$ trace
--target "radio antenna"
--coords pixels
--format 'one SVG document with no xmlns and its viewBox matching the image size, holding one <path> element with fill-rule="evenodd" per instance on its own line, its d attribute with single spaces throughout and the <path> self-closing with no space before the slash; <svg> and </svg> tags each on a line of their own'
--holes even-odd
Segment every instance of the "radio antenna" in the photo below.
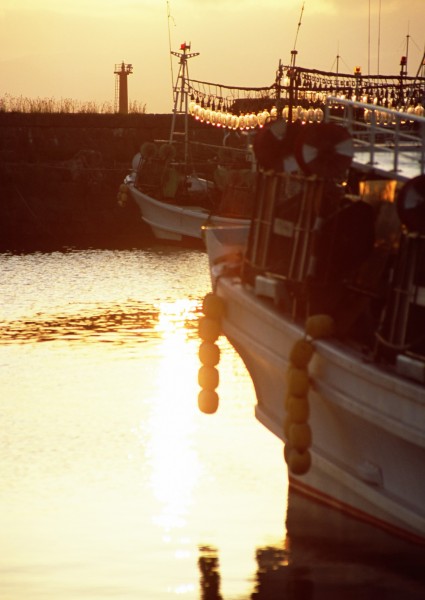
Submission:
<svg viewBox="0 0 425 600">
<path fill-rule="evenodd" d="M 380 55 L 381 35 L 381 0 L 379 0 L 379 5 L 378 26 L 378 37 L 377 58 L 377 73 L 379 76 L 380 72 Z"/>
<path fill-rule="evenodd" d="M 168 34 L 169 47 L 170 63 L 171 76 L 172 86 L 172 91 L 174 95 L 174 84 L 173 65 L 172 58 L 171 36 L 170 27 L 170 21 L 172 20 L 175 26 L 175 22 L 174 19 L 171 15 L 170 9 L 169 0 L 166 1 L 167 10 L 167 14 Z"/>
<path fill-rule="evenodd" d="M 294 49 L 295 51 L 296 47 L 299 31 L 302 23 L 302 19 L 305 5 L 305 2 L 303 2 L 301 10 L 301 12 L 297 28 L 294 44 Z"/>
</svg>

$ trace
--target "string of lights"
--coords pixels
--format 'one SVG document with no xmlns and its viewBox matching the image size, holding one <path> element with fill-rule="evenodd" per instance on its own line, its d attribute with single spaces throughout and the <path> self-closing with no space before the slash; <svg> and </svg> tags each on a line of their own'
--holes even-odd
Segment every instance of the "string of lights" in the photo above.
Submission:
<svg viewBox="0 0 425 600">
<path fill-rule="evenodd" d="M 293 121 L 300 119 L 304 122 L 319 122 L 323 119 L 326 100 L 328 96 L 354 100 L 370 104 L 421 115 L 425 114 L 425 77 L 408 77 L 401 62 L 400 76 L 362 75 L 360 68 L 356 68 L 354 74 L 332 73 L 323 71 L 292 66 L 279 66 L 274 83 L 270 86 L 258 87 L 237 87 L 195 80 L 187 80 L 187 92 L 190 99 L 189 112 L 195 119 L 217 126 L 238 129 L 261 127 L 270 120 L 279 117 Z"/>
</svg>

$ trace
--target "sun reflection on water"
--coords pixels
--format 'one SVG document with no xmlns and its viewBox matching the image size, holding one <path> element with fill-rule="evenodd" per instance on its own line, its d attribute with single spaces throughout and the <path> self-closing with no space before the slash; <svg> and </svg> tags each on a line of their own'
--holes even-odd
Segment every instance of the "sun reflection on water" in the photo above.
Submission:
<svg viewBox="0 0 425 600">
<path fill-rule="evenodd" d="M 3 451 L 2 508 L 10 539 L 4 553 L 5 571 L 12 565 L 31 565 L 35 559 L 34 542 L 40 549 L 40 561 L 52 566 L 40 589 L 59 588 L 63 599 L 80 597 L 68 584 L 72 580 L 89 589 L 106 584 L 118 597 L 120 590 L 140 590 L 140 597 L 204 597 L 216 598 L 245 597 L 252 589 L 258 567 L 256 549 L 280 543 L 284 525 L 284 504 L 281 451 L 253 417 L 254 396 L 252 384 L 240 359 L 224 338 L 220 338 L 220 407 L 215 415 L 202 415 L 197 405 L 199 368 L 197 326 L 203 294 L 209 291 L 203 256 L 189 254 L 186 267 L 181 255 L 172 263 L 184 273 L 176 284 L 170 280 L 170 256 L 128 255 L 101 257 L 102 271 L 96 276 L 97 254 L 88 261 L 84 287 L 74 257 L 60 257 L 60 269 L 52 287 L 23 287 L 25 302 L 1 312 L 0 354 L 6 368 L 0 374 L 3 385 L 2 437 L 11 445 Z M 31 572 L 11 578 L 21 590 L 31 577 Z M 34 281 L 38 279 L 33 258 L 24 273 Z M 68 273 L 78 282 L 78 290 L 69 285 Z M 56 273 L 56 257 L 48 257 L 52 270 Z M 13 272 L 15 278 L 23 265 L 21 260 Z M 13 505 L 14 523 L 6 516 Z M 160 277 L 161 268 L 168 273 L 164 283 Z M 63 564 L 76 565 L 69 573 Z M 15 285 L 8 285 L 9 298 Z"/>
<path fill-rule="evenodd" d="M 200 473 L 200 464 L 193 442 L 195 426 L 194 419 L 195 415 L 193 401 L 196 396 L 196 365 L 193 349 L 193 343 L 188 343 L 188 332 L 185 325 L 187 321 L 196 319 L 197 302 L 183 299 L 172 303 L 162 303 L 159 307 L 159 317 L 154 329 L 162 336 L 161 355 L 158 371 L 159 379 L 149 425 L 151 436 L 149 452 L 152 463 L 152 475 L 151 482 L 154 492 L 162 507 L 162 511 L 154 520 L 167 532 L 184 526 L 192 502 L 193 491 Z"/>
<path fill-rule="evenodd" d="M 251 486 L 252 471 L 266 467 L 261 462 L 261 448 L 250 447 L 239 428 L 238 420 L 246 409 L 248 422 L 252 418 L 253 397 L 246 407 L 239 405 L 238 393 L 222 389 L 223 404 L 216 415 L 202 415 L 197 406 L 198 385 L 197 374 L 200 365 L 198 355 L 199 340 L 193 336 L 199 314 L 199 301 L 180 299 L 174 302 L 159 304 L 155 330 L 161 339 L 161 354 L 155 376 L 157 380 L 147 429 L 149 433 L 148 455 L 151 473 L 150 482 L 159 510 L 153 517 L 153 523 L 160 529 L 164 544 L 168 545 L 175 559 L 186 565 L 198 565 L 191 580 L 173 589 L 175 594 L 186 594 L 193 590 L 197 580 L 208 589 L 215 581 L 221 590 L 227 589 L 232 593 L 249 590 L 258 566 L 254 550 L 261 536 L 264 513 L 256 526 L 245 527 L 247 512 L 254 520 L 261 512 L 261 508 L 255 505 L 256 500 L 270 508 L 273 503 L 278 510 L 270 520 L 276 520 L 276 515 L 282 514 L 281 526 L 283 530 L 284 498 L 280 496 L 270 503 L 269 495 L 273 490 L 264 490 L 264 496 L 251 499 L 240 490 Z M 239 381 L 243 402 L 247 391 L 245 370 L 239 358 L 220 367 L 224 380 L 230 388 Z M 227 342 L 220 340 L 225 356 L 234 354 Z M 237 468 L 240 452 L 247 458 L 243 469 Z M 211 569 L 210 560 L 221 570 L 218 578 Z M 273 544 L 278 543 L 281 530 L 277 528 L 276 536 L 272 536 Z M 199 528 L 203 531 L 201 539 L 192 537 Z M 237 404 L 229 404 L 229 398 Z M 229 411 L 236 414 L 231 418 Z"/>
</svg>

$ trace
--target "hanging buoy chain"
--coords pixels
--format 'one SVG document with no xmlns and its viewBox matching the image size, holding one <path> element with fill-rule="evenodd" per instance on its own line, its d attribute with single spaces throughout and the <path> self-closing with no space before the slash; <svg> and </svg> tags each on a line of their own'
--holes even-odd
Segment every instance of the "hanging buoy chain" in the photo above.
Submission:
<svg viewBox="0 0 425 600">
<path fill-rule="evenodd" d="M 128 202 L 128 188 L 126 184 L 121 184 L 117 195 L 117 201 L 119 206 L 122 207 L 126 206 Z"/>
<path fill-rule="evenodd" d="M 305 336 L 294 343 L 289 355 L 289 363 L 286 375 L 286 393 L 284 402 L 285 412 L 283 427 L 286 442 L 284 448 L 284 457 L 291 474 L 300 476 L 305 474 L 309 471 L 311 464 L 311 455 L 309 449 L 312 443 L 312 431 L 308 422 L 310 413 L 309 399 L 310 379 L 308 367 L 314 354 L 314 341 L 332 336 L 335 328 L 333 319 L 328 315 L 313 315 L 307 319 L 305 326 Z"/>
<path fill-rule="evenodd" d="M 198 395 L 198 406 L 201 411 L 206 414 L 212 414 L 217 411 L 219 403 L 219 399 L 216 389 L 219 384 L 219 372 L 217 368 L 220 358 L 220 349 L 216 342 L 221 334 L 221 319 L 224 313 L 224 301 L 216 293 L 210 292 L 204 297 L 202 307 L 203 314 L 198 321 L 198 331 L 201 342 L 198 353 L 201 364 L 198 374 L 198 383 L 201 389 Z"/>
</svg>

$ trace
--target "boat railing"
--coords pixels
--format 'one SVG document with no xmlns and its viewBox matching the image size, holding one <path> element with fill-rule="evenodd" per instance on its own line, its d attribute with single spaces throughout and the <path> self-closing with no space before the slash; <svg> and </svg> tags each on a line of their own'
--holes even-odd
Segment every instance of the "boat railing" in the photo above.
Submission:
<svg viewBox="0 0 425 600">
<path fill-rule="evenodd" d="M 403 112 L 376 105 L 334 97 L 328 97 L 325 112 L 325 120 L 334 122 L 344 125 L 350 132 L 353 138 L 355 154 L 353 161 L 367 169 L 389 173 L 393 173 L 395 178 L 408 179 L 423 174 L 425 170 L 425 118 L 419 114 Z"/>
</svg>

